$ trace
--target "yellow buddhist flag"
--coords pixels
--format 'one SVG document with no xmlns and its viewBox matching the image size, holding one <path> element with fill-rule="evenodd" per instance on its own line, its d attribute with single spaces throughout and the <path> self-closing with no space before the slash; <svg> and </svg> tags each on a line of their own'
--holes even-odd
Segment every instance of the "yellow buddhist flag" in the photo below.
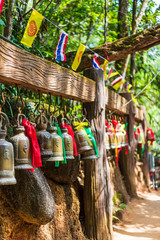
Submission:
<svg viewBox="0 0 160 240">
<path fill-rule="evenodd" d="M 72 67 L 73 70 L 76 71 L 81 61 L 82 56 L 86 48 L 86 46 L 84 46 L 84 45 L 80 43 L 80 45 L 78 49 L 74 60 L 71 67 Z"/>
<path fill-rule="evenodd" d="M 117 72 L 112 72 L 109 76 L 109 78 L 113 78 L 111 77 L 118 75 L 120 73 L 116 71 Z"/>
<path fill-rule="evenodd" d="M 122 80 L 118 82 L 114 85 L 113 84 L 113 88 L 117 91 L 122 84 L 125 83 L 126 80 L 122 79 L 124 80 Z"/>
<path fill-rule="evenodd" d="M 39 29 L 43 19 L 45 18 L 39 13 L 35 10 L 33 8 L 33 10 L 30 17 L 22 39 L 21 42 L 23 44 L 29 47 L 31 47 L 34 40 Z"/>
<path fill-rule="evenodd" d="M 104 79 L 106 75 L 106 68 L 108 61 L 109 60 L 105 60 L 103 64 L 103 68 L 102 66 L 104 73 Z"/>
</svg>

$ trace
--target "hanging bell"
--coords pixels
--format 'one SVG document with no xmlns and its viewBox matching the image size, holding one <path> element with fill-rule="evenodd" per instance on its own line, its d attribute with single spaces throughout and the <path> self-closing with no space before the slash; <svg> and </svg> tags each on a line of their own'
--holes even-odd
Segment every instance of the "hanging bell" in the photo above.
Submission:
<svg viewBox="0 0 160 240">
<path fill-rule="evenodd" d="M 105 139 L 106 137 L 106 148 L 107 150 L 110 149 L 110 133 L 106 127 Z"/>
<path fill-rule="evenodd" d="M 52 148 L 52 153 L 53 151 L 52 157 L 50 157 L 47 161 L 47 162 L 50 161 L 64 161 L 63 154 L 63 150 L 62 139 L 57 133 L 57 127 L 55 126 L 53 126 L 53 122 L 51 121 L 52 115 L 50 118 L 50 122 L 49 122 L 47 130 L 48 130 L 51 136 Z"/>
<path fill-rule="evenodd" d="M 122 125 L 121 130 L 122 128 L 121 133 L 122 131 L 122 137 L 121 146 L 124 147 L 128 145 L 127 140 L 127 133 L 124 127 L 126 125 Z"/>
<path fill-rule="evenodd" d="M 9 120 L 6 114 L 2 112 L 0 112 L 0 185 L 9 185 L 16 184 L 16 180 L 14 174 L 14 156 L 13 147 L 12 143 L 6 141 L 5 139 L 7 132 L 7 127 L 9 124 Z"/>
<path fill-rule="evenodd" d="M 117 146 L 115 147 L 120 148 L 121 146 L 122 138 L 122 134 L 120 130 L 120 125 L 118 124 L 116 128 L 116 134 Z"/>
<path fill-rule="evenodd" d="M 67 160 L 74 159 L 73 150 L 73 142 L 72 137 L 68 134 L 68 130 L 67 128 L 63 128 L 61 129 L 64 140 L 65 149 L 66 157 Z"/>
<path fill-rule="evenodd" d="M 82 160 L 96 159 L 98 158 L 96 155 L 96 153 L 94 149 L 87 151 L 82 154 Z"/>
<path fill-rule="evenodd" d="M 147 139 L 148 141 L 152 141 L 153 139 L 152 134 L 150 129 L 147 129 Z"/>
<path fill-rule="evenodd" d="M 40 148 L 42 160 L 45 161 L 49 160 L 49 158 L 53 156 L 52 146 L 52 142 L 51 135 L 46 129 L 47 129 L 47 125 L 48 121 L 46 117 L 46 116 L 41 113 L 37 116 L 36 120 L 37 128 L 38 130 L 36 134 L 37 136 L 38 141 Z"/>
<path fill-rule="evenodd" d="M 86 133 L 85 130 L 81 129 L 80 130 L 75 132 L 75 139 L 77 144 L 78 152 L 79 153 L 84 153 L 86 151 L 92 150 L 92 148 L 89 144 L 86 138 L 85 137 Z"/>
<path fill-rule="evenodd" d="M 113 126 L 110 128 L 110 132 L 109 136 L 111 144 L 111 148 L 114 149 L 115 149 L 117 144 L 116 143 L 117 139 L 116 141 L 116 134 L 115 134 Z"/>
<path fill-rule="evenodd" d="M 31 169 L 33 168 L 32 164 L 30 147 L 30 143 L 29 139 L 25 134 L 25 127 L 20 125 L 20 120 L 21 122 L 22 118 L 26 118 L 27 117 L 23 114 L 18 114 L 17 120 L 17 124 L 18 125 L 14 126 L 14 131 L 16 135 L 10 138 L 10 141 L 13 145 L 14 149 L 14 153 L 15 169 Z"/>
</svg>

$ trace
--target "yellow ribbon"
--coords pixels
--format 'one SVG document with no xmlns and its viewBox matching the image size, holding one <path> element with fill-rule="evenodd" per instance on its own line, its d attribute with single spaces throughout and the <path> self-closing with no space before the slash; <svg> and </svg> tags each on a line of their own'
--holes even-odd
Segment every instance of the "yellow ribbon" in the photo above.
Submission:
<svg viewBox="0 0 160 240">
<path fill-rule="evenodd" d="M 83 130 L 84 131 L 84 135 L 89 145 L 92 146 L 92 143 L 89 138 L 84 128 L 84 127 L 88 127 L 89 126 L 88 122 L 79 122 L 75 121 L 74 123 L 73 121 L 74 128 L 78 131 Z"/>
</svg>

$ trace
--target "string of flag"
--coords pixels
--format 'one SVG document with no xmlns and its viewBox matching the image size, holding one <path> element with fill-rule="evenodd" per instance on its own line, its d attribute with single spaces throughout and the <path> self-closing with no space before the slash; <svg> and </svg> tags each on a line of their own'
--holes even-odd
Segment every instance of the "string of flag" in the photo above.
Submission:
<svg viewBox="0 0 160 240">
<path fill-rule="evenodd" d="M 123 107 L 127 106 L 129 103 L 133 101 L 134 102 L 139 95 L 148 87 L 148 85 L 152 83 L 160 73 L 160 71 L 158 71 L 158 73 L 154 75 L 154 76 L 150 82 L 140 91 L 133 97 L 132 95 L 132 97 L 128 102 L 121 106 L 121 109 L 123 109 Z M 107 115 L 107 117 L 108 117 L 117 112 L 117 110 L 116 110 L 112 112 Z"/>
<path fill-rule="evenodd" d="M 55 54 L 55 59 L 59 61 L 66 61 L 65 49 L 67 42 L 68 38 L 68 34 L 62 30 L 54 23 L 45 17 L 43 16 L 37 11 L 33 8 L 31 8 L 32 12 L 27 24 L 25 31 L 22 38 L 21 43 L 27 46 L 27 47 L 31 47 L 40 27 L 43 20 L 44 19 L 51 23 L 53 25 L 60 30 L 60 34 L 58 42 L 56 47 Z M 84 45 L 80 43 L 80 44 L 71 67 L 74 71 L 76 71 L 81 62 L 82 56 L 85 51 L 86 48 L 92 52 L 94 54 L 93 59 L 93 67 L 104 70 L 104 78 L 107 86 L 111 86 L 112 87 L 117 91 L 120 87 L 120 86 L 126 82 L 126 84 L 125 88 L 127 92 L 131 92 L 132 85 L 124 79 L 120 73 L 112 66 L 110 69 L 108 74 L 106 74 L 107 66 L 109 59 L 107 55 L 107 59 L 106 59 L 95 52 L 87 46 Z M 136 102 L 136 99 L 141 92 L 145 90 L 145 89 L 155 78 L 158 74 L 154 76 L 154 77 L 134 98 L 132 95 L 132 99 L 122 106 L 122 108 L 129 104 L 132 101 Z M 98 57 L 102 58 L 104 61 L 102 68 L 100 66 L 97 59 Z M 0 0 L 0 13 L 2 12 L 3 4 L 4 4 L 4 0 Z M 26 5 L 28 5 L 24 0 L 20 0 Z M 106 49 L 107 47 L 107 43 L 106 43 Z M 114 112 L 110 113 L 113 114 Z"/>
<path fill-rule="evenodd" d="M 43 20 L 44 19 L 48 21 L 60 30 L 60 34 L 58 42 L 56 47 L 55 54 L 55 60 L 62 61 L 66 61 L 65 48 L 67 44 L 68 36 L 68 34 L 64 31 L 60 29 L 60 27 L 55 24 L 45 17 L 43 16 L 33 8 L 31 8 L 32 12 L 27 24 L 24 34 L 22 38 L 21 43 L 29 47 L 31 47 L 36 36 L 39 30 L 41 24 Z M 106 74 L 107 69 L 108 58 L 106 59 L 95 52 L 87 46 L 84 45 L 80 43 L 79 47 L 76 54 L 75 58 L 71 66 L 71 68 L 75 71 L 77 70 L 81 62 L 81 60 L 86 48 L 91 51 L 94 55 L 93 56 L 93 67 L 96 68 L 101 69 L 104 71 L 104 75 L 105 81 L 107 78 L 106 85 L 112 87 L 117 91 L 123 83 L 127 82 L 126 81 L 117 70 L 113 67 L 111 67 L 112 71 L 111 72 L 115 72 L 115 75 L 112 74 L 111 76 Z M 102 68 L 101 68 L 99 63 L 98 62 L 98 57 L 102 58 L 104 61 Z M 23 3 L 27 5 L 27 3 L 23 0 L 21 0 Z M 107 48 L 107 43 L 106 46 Z M 110 74 L 110 70 L 109 73 Z"/>
</svg>

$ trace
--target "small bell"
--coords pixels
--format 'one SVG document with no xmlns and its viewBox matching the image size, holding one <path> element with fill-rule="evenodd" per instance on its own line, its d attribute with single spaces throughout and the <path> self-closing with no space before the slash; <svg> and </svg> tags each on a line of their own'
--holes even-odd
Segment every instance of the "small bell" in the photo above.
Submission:
<svg viewBox="0 0 160 240">
<path fill-rule="evenodd" d="M 9 185 L 16 184 L 16 180 L 14 174 L 14 157 L 13 146 L 11 143 L 6 141 L 5 139 L 7 132 L 7 127 L 9 124 L 9 120 L 6 114 L 2 112 L 0 114 L 0 185 Z M 4 123 L 1 122 L 4 120 Z"/>
<path fill-rule="evenodd" d="M 110 133 L 107 129 L 106 127 L 105 139 L 106 137 L 106 148 L 107 150 L 110 149 Z"/>
<path fill-rule="evenodd" d="M 96 153 L 94 149 L 92 147 L 92 150 L 86 151 L 82 154 L 82 160 L 96 159 L 98 158 L 96 155 Z"/>
<path fill-rule="evenodd" d="M 124 147 L 128 145 L 127 140 L 127 133 L 125 129 L 123 128 L 125 127 L 120 128 L 123 129 L 121 131 L 122 133 L 121 146 Z M 122 124 L 122 126 L 123 126 L 123 125 Z"/>
<path fill-rule="evenodd" d="M 116 128 L 116 132 L 117 146 L 115 147 L 120 148 L 121 146 L 122 138 L 122 134 L 120 130 L 120 125 L 118 124 Z"/>
<path fill-rule="evenodd" d="M 45 161 L 49 160 L 49 158 L 53 156 L 52 145 L 52 140 L 51 135 L 47 130 L 46 132 L 47 126 L 48 121 L 46 117 L 46 116 L 41 113 L 37 116 L 36 120 L 37 128 L 38 130 L 36 134 L 37 134 L 37 137 L 40 148 L 42 160 Z"/>
<path fill-rule="evenodd" d="M 86 134 L 85 130 L 81 129 L 80 130 L 75 132 L 75 139 L 77 144 L 78 152 L 80 153 L 84 153 L 86 151 L 92 150 L 92 148 L 89 144 L 86 138 L 85 139 L 85 134 Z"/>
<path fill-rule="evenodd" d="M 116 148 L 116 137 L 113 126 L 110 128 L 110 132 L 109 136 L 111 144 L 111 148 L 114 149 Z"/>
<path fill-rule="evenodd" d="M 24 118 L 22 117 L 26 118 L 25 115 L 21 114 L 18 114 L 17 120 L 17 124 L 14 128 L 16 135 L 10 138 L 10 141 L 13 145 L 14 149 L 14 153 L 15 169 L 31 169 L 33 168 L 32 164 L 30 147 L 30 143 L 29 139 L 25 134 L 25 130 L 24 126 L 21 126 L 20 123 L 20 119 Z"/>
<path fill-rule="evenodd" d="M 147 128 L 147 140 L 150 141 L 153 139 L 151 134 L 151 130 L 148 130 Z"/>
<path fill-rule="evenodd" d="M 52 149 L 53 153 L 52 157 L 51 157 L 46 161 L 64 161 L 63 154 L 63 150 L 62 139 L 57 133 L 57 127 L 52 125 L 54 124 L 50 121 L 47 129 L 50 132 L 52 144 Z M 51 121 L 51 118 L 50 119 Z"/>
<path fill-rule="evenodd" d="M 63 135 L 65 148 L 66 158 L 67 160 L 74 159 L 73 152 L 73 142 L 72 138 L 68 133 L 68 129 L 66 128 L 62 128 L 61 130 Z"/>
</svg>

